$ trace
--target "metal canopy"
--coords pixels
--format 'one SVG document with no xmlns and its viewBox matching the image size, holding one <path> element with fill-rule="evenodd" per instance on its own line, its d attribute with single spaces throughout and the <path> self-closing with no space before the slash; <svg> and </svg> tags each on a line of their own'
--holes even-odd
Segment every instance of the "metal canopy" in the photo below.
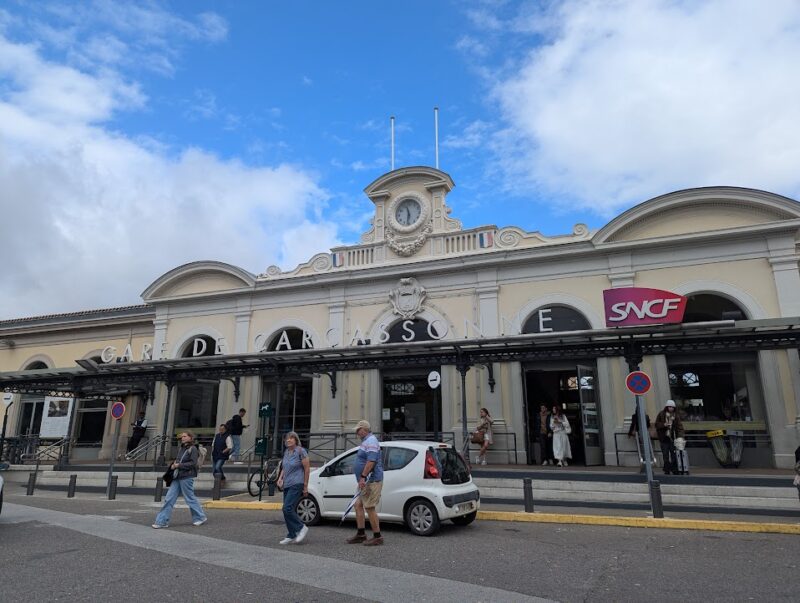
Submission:
<svg viewBox="0 0 800 603">
<path fill-rule="evenodd" d="M 70 395 L 82 397 L 111 397 L 129 393 L 151 394 L 156 381 L 169 385 L 205 379 L 218 380 L 257 375 L 286 381 L 310 374 L 328 374 L 335 386 L 335 371 L 454 365 L 464 372 L 476 364 L 557 360 L 562 359 L 589 360 L 601 357 L 624 357 L 631 368 L 637 366 L 644 355 L 716 352 L 746 352 L 800 347 L 800 318 L 717 322 L 507 336 L 495 338 L 416 342 L 333 348 L 269 352 L 254 354 L 197 357 L 129 363 L 101 364 L 82 362 L 80 367 L 0 373 L 0 389 L 7 392 Z"/>
</svg>

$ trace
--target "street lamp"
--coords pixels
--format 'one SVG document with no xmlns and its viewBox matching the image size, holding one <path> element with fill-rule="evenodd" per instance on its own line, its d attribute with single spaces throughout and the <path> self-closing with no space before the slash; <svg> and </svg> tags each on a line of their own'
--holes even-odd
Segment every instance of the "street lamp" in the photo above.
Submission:
<svg viewBox="0 0 800 603">
<path fill-rule="evenodd" d="M 5 408 L 3 422 L 2 427 L 2 431 L 0 434 L 0 461 L 2 461 L 3 456 L 7 422 L 8 416 L 8 412 L 10 408 L 13 403 L 13 394 L 9 393 L 4 393 L 2 397 L 2 401 Z"/>
</svg>

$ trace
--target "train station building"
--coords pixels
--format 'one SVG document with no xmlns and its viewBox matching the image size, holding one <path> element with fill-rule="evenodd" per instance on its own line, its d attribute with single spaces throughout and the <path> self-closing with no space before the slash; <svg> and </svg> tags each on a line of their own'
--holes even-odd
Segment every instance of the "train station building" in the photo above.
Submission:
<svg viewBox="0 0 800 603">
<path fill-rule="evenodd" d="M 367 186 L 365 203 L 375 208 L 370 227 L 357 244 L 331 249 L 286 272 L 272 265 L 259 275 L 212 259 L 179 266 L 145 285 L 141 305 L 0 321 L 0 386 L 8 406 L 7 437 L 67 438 L 70 461 L 110 458 L 113 423 L 108 411 L 112 400 L 125 400 L 130 416 L 145 412 L 149 439 L 187 429 L 207 435 L 241 408 L 247 409 L 243 447 L 252 445 L 258 433 L 258 408 L 267 401 L 277 409 L 276 428 L 307 433 L 311 443 L 350 432 L 363 417 L 380 433 L 451 439 L 459 446 L 465 428 L 473 429 L 481 406 L 490 410 L 497 435 L 489 462 L 525 464 L 536 460 L 536 419 L 541 407 L 562 406 L 572 426 L 573 465 L 614 465 L 631 463 L 627 433 L 635 401 L 624 379 L 636 367 L 651 376 L 653 388 L 642 398 L 652 419 L 669 399 L 675 400 L 687 431 L 689 456 L 694 466 L 717 465 L 706 435 L 719 430 L 740 436 L 742 467 L 792 467 L 800 429 L 800 281 L 797 246 L 800 233 L 800 202 L 767 192 L 730 186 L 675 191 L 640 203 L 594 231 L 578 223 L 571 233 L 551 237 L 512 226 L 464 229 L 446 202 L 454 183 L 448 174 L 426 166 L 390 171 Z M 665 320 L 679 304 L 683 313 L 679 322 Z M 440 374 L 438 388 L 429 384 L 431 371 Z"/>
</svg>

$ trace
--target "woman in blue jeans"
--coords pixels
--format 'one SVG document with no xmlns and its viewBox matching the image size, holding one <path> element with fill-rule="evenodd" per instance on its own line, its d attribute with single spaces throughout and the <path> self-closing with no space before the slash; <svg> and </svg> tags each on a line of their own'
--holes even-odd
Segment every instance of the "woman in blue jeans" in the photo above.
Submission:
<svg viewBox="0 0 800 603">
<path fill-rule="evenodd" d="M 191 432 L 187 431 L 180 434 L 181 448 L 177 458 L 169 467 L 176 473 L 167 492 L 164 504 L 152 527 L 156 529 L 168 527 L 172 511 L 179 494 L 182 494 L 191 512 L 194 526 L 200 526 L 207 522 L 207 517 L 194 493 L 194 479 L 197 475 L 198 450 L 193 441 L 195 435 Z"/>
<path fill-rule="evenodd" d="M 307 452 L 301 447 L 299 437 L 296 432 L 291 431 L 285 437 L 285 450 L 277 483 L 278 487 L 283 489 L 283 513 L 287 529 L 287 536 L 280 541 L 281 545 L 300 543 L 305 539 L 309 528 L 303 524 L 296 511 L 297 504 L 301 497 L 308 495 L 308 483 L 310 471 L 310 463 Z"/>
</svg>

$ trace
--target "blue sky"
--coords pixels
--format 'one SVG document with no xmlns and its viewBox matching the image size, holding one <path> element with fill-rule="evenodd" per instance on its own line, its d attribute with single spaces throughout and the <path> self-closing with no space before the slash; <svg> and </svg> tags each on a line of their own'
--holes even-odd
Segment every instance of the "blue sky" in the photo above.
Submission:
<svg viewBox="0 0 800 603">
<path fill-rule="evenodd" d="M 313 2 L 113 2 L 109 0 L 78 2 L 0 2 L 0 235 L 6 260 L 1 277 L 0 319 L 139 303 L 139 294 L 161 274 L 185 262 L 206 259 L 226 261 L 258 274 L 274 263 L 287 270 L 334 245 L 356 243 L 373 210 L 362 189 L 389 168 L 389 115 L 396 116 L 396 167 L 434 164 L 433 107 L 440 107 L 440 165 L 457 183 L 447 200 L 465 227 L 514 225 L 551 235 L 569 233 L 578 221 L 597 229 L 619 212 L 648 198 L 683 188 L 722 184 L 761 188 L 796 198 L 800 193 L 800 84 L 795 71 L 800 49 L 800 4 L 794 1 L 672 0 Z"/>
</svg>

